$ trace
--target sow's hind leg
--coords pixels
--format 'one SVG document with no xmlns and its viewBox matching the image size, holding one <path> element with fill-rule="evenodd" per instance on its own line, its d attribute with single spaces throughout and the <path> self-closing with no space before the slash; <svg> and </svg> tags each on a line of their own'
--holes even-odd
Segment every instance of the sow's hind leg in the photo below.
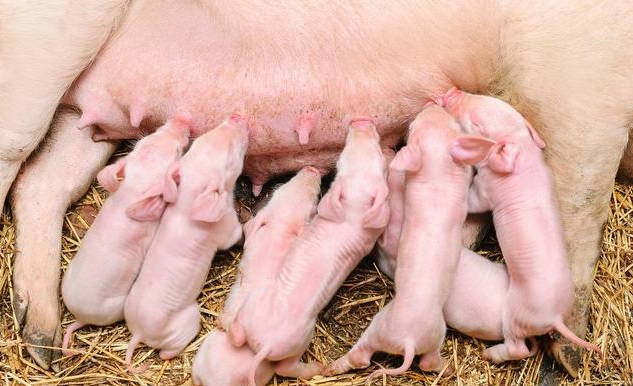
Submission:
<svg viewBox="0 0 633 386">
<path fill-rule="evenodd" d="M 41 367 L 47 369 L 54 358 L 60 355 L 60 350 L 51 350 L 44 347 L 59 346 L 61 342 L 59 319 L 59 292 L 61 241 L 63 221 L 68 206 L 83 195 L 89 187 L 97 172 L 101 169 L 115 149 L 115 145 L 107 142 L 96 143 L 91 140 L 92 127 L 78 131 L 75 125 L 79 115 L 74 111 L 60 110 L 55 117 L 48 137 L 22 168 L 13 188 L 11 201 L 16 230 L 16 253 L 13 271 L 13 304 L 16 317 L 22 328 L 22 334 L 29 353 Z"/>
</svg>

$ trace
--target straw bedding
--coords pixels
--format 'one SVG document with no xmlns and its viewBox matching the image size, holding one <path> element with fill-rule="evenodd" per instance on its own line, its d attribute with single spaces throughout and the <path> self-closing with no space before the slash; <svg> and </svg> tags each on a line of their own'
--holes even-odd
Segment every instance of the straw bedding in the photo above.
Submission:
<svg viewBox="0 0 633 386">
<path fill-rule="evenodd" d="M 72 345 L 80 354 L 56 361 L 57 371 L 40 369 L 28 356 L 16 325 L 11 303 L 11 268 L 14 255 L 14 230 L 7 210 L 1 217 L 0 247 L 0 383 L 4 385 L 191 385 L 190 370 L 195 353 L 206 333 L 215 328 L 216 319 L 235 277 L 240 251 L 239 247 L 217 255 L 203 291 L 199 298 L 203 316 L 203 330 L 179 357 L 170 361 L 160 361 L 156 351 L 142 346 L 137 350 L 133 361 L 151 364 L 149 370 L 140 376 L 127 373 L 123 360 L 129 337 L 124 323 L 102 328 L 86 327 L 75 334 Z M 613 192 L 611 209 L 604 233 L 602 254 L 595 271 L 588 340 L 600 345 L 605 355 L 602 361 L 594 354 L 583 352 L 583 363 L 578 380 L 563 375 L 561 385 L 633 385 L 633 213 L 633 186 L 617 183 Z M 393 295 L 391 281 L 379 273 L 371 259 L 367 257 L 350 276 L 320 316 L 315 337 L 305 359 L 329 363 L 350 348 L 376 313 Z M 374 380 L 374 385 L 533 385 L 539 383 L 541 362 L 550 360 L 542 354 L 526 360 L 495 366 L 479 359 L 486 344 L 451 331 L 447 336 L 443 352 L 455 369 L 452 375 L 423 374 L 414 366 L 405 375 Z M 88 225 L 105 198 L 103 191 L 95 184 L 81 201 L 72 207 L 66 215 L 63 237 L 62 270 L 71 260 Z M 315 378 L 309 381 L 280 378 L 273 378 L 271 385 L 304 385 L 342 386 L 363 385 L 370 372 L 380 366 L 393 367 L 400 365 L 401 357 L 376 354 L 370 369 L 330 378 Z M 497 260 L 501 256 L 493 238 L 488 236 L 483 244 L 481 252 Z M 252 199 L 243 199 L 238 204 L 241 214 L 248 214 L 254 203 Z M 61 321 L 64 328 L 72 322 L 72 316 L 64 310 Z M 244 190 L 247 185 L 242 181 L 237 188 Z"/>
</svg>

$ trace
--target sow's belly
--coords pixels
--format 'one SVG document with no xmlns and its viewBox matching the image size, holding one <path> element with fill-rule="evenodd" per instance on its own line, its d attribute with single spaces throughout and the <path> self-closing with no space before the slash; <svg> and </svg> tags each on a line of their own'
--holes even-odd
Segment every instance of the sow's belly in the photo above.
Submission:
<svg viewBox="0 0 633 386">
<path fill-rule="evenodd" d="M 88 70 L 83 73 L 65 98 L 65 102 L 73 104 L 82 110 L 82 124 L 96 124 L 103 132 L 103 138 L 135 138 L 142 132 L 150 132 L 176 114 L 191 117 L 198 134 L 210 130 L 231 114 L 236 113 L 247 119 L 250 131 L 248 152 L 244 172 L 258 186 L 275 175 L 298 169 L 305 165 L 313 165 L 324 171 L 332 168 L 345 142 L 348 122 L 356 117 L 371 117 L 376 124 L 385 146 L 393 146 L 403 138 L 408 123 L 421 109 L 430 96 L 444 92 L 457 82 L 445 68 L 440 69 L 428 54 L 431 46 L 436 47 L 436 37 L 412 33 L 384 34 L 384 26 L 398 26 L 394 21 L 380 19 L 391 15 L 372 7 L 370 2 L 346 21 L 345 28 L 326 10 L 304 12 L 300 9 L 286 10 L 259 4 L 259 10 L 238 9 L 224 10 L 200 2 L 161 1 L 139 1 L 133 3 L 121 26 Z M 463 61 L 457 60 L 465 79 L 470 75 Z M 414 37 L 408 45 L 394 43 L 388 39 L 399 40 Z M 446 52 L 460 52 L 449 44 Z M 393 50 L 403 46 L 408 47 L 406 52 Z M 356 35 L 344 38 L 352 29 Z M 306 28 L 315 23 L 321 28 Z M 363 19 L 372 18 L 372 24 Z"/>
</svg>

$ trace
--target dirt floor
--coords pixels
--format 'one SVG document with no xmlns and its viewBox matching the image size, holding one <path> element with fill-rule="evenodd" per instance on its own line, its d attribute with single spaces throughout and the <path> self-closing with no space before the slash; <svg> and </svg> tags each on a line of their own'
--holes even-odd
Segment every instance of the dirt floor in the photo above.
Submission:
<svg viewBox="0 0 633 386">
<path fill-rule="evenodd" d="M 202 294 L 199 299 L 203 316 L 203 328 L 199 335 L 177 359 L 161 362 L 156 352 L 143 346 L 136 350 L 135 363 L 149 363 L 151 368 L 141 376 L 127 373 L 123 360 L 129 337 L 124 322 L 105 328 L 87 327 L 75 334 L 73 345 L 81 354 L 55 362 L 60 371 L 41 370 L 28 356 L 20 337 L 11 305 L 11 267 L 14 254 L 14 236 L 10 215 L 5 211 L 1 220 L 0 245 L 0 382 L 4 385 L 191 385 L 190 371 L 193 358 L 206 333 L 215 328 L 215 322 L 235 276 L 240 253 L 239 248 L 217 255 Z M 594 354 L 585 352 L 578 380 L 562 375 L 561 385 L 633 385 L 633 249 L 633 186 L 617 184 L 614 190 L 610 215 L 605 230 L 601 257 L 596 267 L 588 340 L 600 345 L 606 358 L 602 361 Z M 320 316 L 315 337 L 305 359 L 329 363 L 350 348 L 376 313 L 392 296 L 392 282 L 378 272 L 370 257 L 366 258 L 352 274 Z M 552 364 L 542 353 L 527 360 L 493 366 L 479 358 L 486 344 L 452 331 L 447 336 L 443 352 L 456 370 L 452 375 L 423 374 L 414 366 L 404 375 L 374 380 L 374 385 L 537 385 L 540 378 L 539 369 L 542 361 Z M 80 239 L 105 196 L 95 184 L 86 196 L 67 213 L 64 230 L 62 264 L 64 269 L 78 248 Z M 371 368 L 331 378 L 316 377 L 310 381 L 274 378 L 270 385 L 308 385 L 339 386 L 363 385 L 368 375 L 378 367 L 398 367 L 402 358 L 377 353 Z M 498 259 L 499 253 L 492 237 L 488 237 L 484 242 L 482 254 Z M 246 218 L 254 202 L 243 203 L 240 210 Z M 63 328 L 72 322 L 72 316 L 64 310 L 62 319 Z"/>
</svg>

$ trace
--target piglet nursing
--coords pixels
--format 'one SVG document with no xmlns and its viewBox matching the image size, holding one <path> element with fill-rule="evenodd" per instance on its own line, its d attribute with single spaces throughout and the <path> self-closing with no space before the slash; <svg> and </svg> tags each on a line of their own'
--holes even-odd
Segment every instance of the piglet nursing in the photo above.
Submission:
<svg viewBox="0 0 633 386">
<path fill-rule="evenodd" d="M 315 214 L 321 179 L 319 171 L 312 167 L 306 167 L 301 170 L 289 181 L 276 190 L 267 205 L 252 219 L 247 222 L 244 227 L 245 240 L 243 253 L 240 263 L 238 276 L 226 301 L 221 317 L 221 324 L 226 330 L 230 330 L 230 326 L 238 310 L 253 287 L 269 284 L 276 279 L 286 254 L 294 241 L 302 232 L 308 222 Z"/>
<path fill-rule="evenodd" d="M 479 136 L 464 137 L 457 140 L 450 154 L 466 163 L 478 166 L 478 174 L 474 177 L 468 201 L 469 211 L 476 212 L 492 211 L 496 233 L 510 276 L 509 288 L 504 303 L 502 317 L 504 343 L 484 350 L 484 357 L 496 363 L 528 357 L 532 352 L 525 345 L 525 338 L 557 331 L 576 344 L 599 353 L 599 348 L 582 340 L 564 325 L 563 318 L 570 310 L 573 298 L 573 285 L 565 248 L 562 225 L 551 172 L 544 160 L 542 150 L 544 144 L 531 127 L 512 107 L 494 98 L 469 94 L 452 89 L 444 98 L 447 110 L 453 114 L 471 131 L 490 138 Z M 491 145 L 482 143 L 482 139 L 488 140 Z M 476 161 L 484 158 L 484 162 Z"/>
<path fill-rule="evenodd" d="M 501 321 L 502 307 L 508 287 L 508 275 L 504 264 L 495 263 L 466 248 L 462 247 L 455 270 L 452 285 L 443 307 L 443 315 L 447 325 L 469 336 L 486 340 L 503 340 Z M 389 202 L 391 209 L 391 218 L 387 227 L 377 242 L 377 264 L 383 273 L 393 279 L 398 260 L 398 242 L 400 238 L 405 212 L 405 190 L 406 172 L 390 168 L 388 180 L 390 192 Z M 425 285 L 420 282 L 408 284 L 414 286 L 419 285 L 421 289 Z"/>
<path fill-rule="evenodd" d="M 131 153 L 101 171 L 97 177 L 101 185 L 112 193 L 103 205 L 99 214 L 83 239 L 79 250 L 69 265 L 63 278 L 61 289 L 64 303 L 77 320 L 66 329 L 62 348 L 65 355 L 71 354 L 67 349 L 72 332 L 86 324 L 107 325 L 123 319 L 124 303 L 152 240 L 166 205 L 164 196 L 167 190 L 164 177 L 168 168 L 180 158 L 189 141 L 189 127 L 186 122 L 176 119 L 168 122 L 154 133 L 138 141 Z"/>
<path fill-rule="evenodd" d="M 267 205 L 252 219 L 245 225 L 245 241 L 243 254 L 239 267 L 239 274 L 226 302 L 220 319 L 224 329 L 229 330 L 235 315 L 250 291 L 259 286 L 266 286 L 276 278 L 284 258 L 296 238 L 303 230 L 310 218 L 315 214 L 321 179 L 319 171 L 312 167 L 305 167 L 290 180 L 275 191 Z M 214 331 L 207 337 L 194 358 L 193 369 L 194 382 L 199 385 L 212 386 L 246 386 L 249 381 L 249 374 L 256 355 L 249 346 L 234 347 L 229 341 L 226 333 L 222 331 Z M 257 366 L 254 377 L 256 385 L 264 386 L 274 374 L 272 362 L 263 359 Z"/>
<path fill-rule="evenodd" d="M 238 117 L 233 117 L 194 141 L 190 149 L 167 173 L 165 179 L 165 199 L 171 203 L 166 209 L 137 279 L 133 286 L 125 303 L 125 319 L 132 336 L 126 355 L 126 362 L 130 368 L 134 348 L 140 342 L 159 350 L 160 359 L 169 359 L 179 354 L 198 332 L 200 327 L 200 316 L 196 299 L 202 289 L 215 253 L 219 249 L 227 249 L 240 239 L 242 231 L 234 208 L 233 187 L 242 169 L 243 160 L 247 146 L 248 134 L 245 122 Z"/>
<path fill-rule="evenodd" d="M 302 363 L 301 357 L 309 345 L 319 311 L 326 305 L 347 276 L 363 257 L 369 253 L 379 235 L 388 222 L 389 210 L 387 203 L 386 167 L 375 126 L 367 120 L 359 120 L 351 123 L 345 146 L 337 164 L 337 174 L 329 190 L 318 205 L 318 214 L 295 241 L 285 258 L 277 279 L 269 285 L 258 287 L 252 291 L 238 312 L 229 332 L 233 343 L 238 347 L 246 343 L 257 353 L 255 364 L 251 365 L 251 385 L 255 385 L 254 371 L 261 360 L 279 361 L 275 366 L 275 372 L 280 375 L 307 378 L 322 372 L 322 366 L 317 363 Z"/>
<path fill-rule="evenodd" d="M 400 368 L 374 372 L 393 375 L 402 373 L 409 368 L 416 354 L 421 354 L 419 365 L 422 370 L 433 371 L 441 370 L 445 362 L 440 353 L 446 329 L 442 308 L 449 293 L 461 247 L 461 229 L 467 214 L 466 199 L 472 174 L 471 170 L 451 157 L 450 148 L 453 141 L 460 136 L 460 128 L 456 121 L 438 105 L 428 104 L 410 125 L 407 143 L 395 156 L 389 168 L 397 171 L 392 174 L 391 185 L 395 192 L 402 191 L 400 184 L 404 181 L 404 213 L 397 251 L 397 265 L 392 261 L 385 265 L 395 268 L 395 297 L 376 315 L 367 329 L 348 353 L 328 366 L 325 374 L 339 374 L 354 368 L 369 367 L 371 356 L 378 351 L 404 355 L 404 362 Z M 396 237 L 397 231 L 389 230 L 390 237 Z M 398 225 L 395 220 L 389 225 L 393 227 Z"/>
</svg>

